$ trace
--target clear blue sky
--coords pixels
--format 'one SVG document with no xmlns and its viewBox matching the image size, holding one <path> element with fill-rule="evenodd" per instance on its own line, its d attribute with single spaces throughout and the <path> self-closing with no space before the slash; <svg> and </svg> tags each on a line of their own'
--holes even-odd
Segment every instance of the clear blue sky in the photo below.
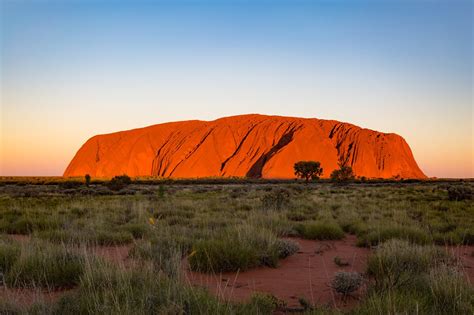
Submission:
<svg viewBox="0 0 474 315">
<path fill-rule="evenodd" d="M 256 113 L 334 119 L 381 131 L 398 133 L 408 141 L 423 171 L 429 176 L 448 177 L 474 177 L 473 128 L 473 2 L 457 0 L 445 1 L 410 1 L 406 0 L 354 1 L 113 1 L 68 0 L 60 1 L 17 1 L 1 0 L 1 158 L 0 175 L 60 175 L 80 145 L 92 135 L 139 127 L 172 120 L 209 119 L 244 113 Z"/>
</svg>

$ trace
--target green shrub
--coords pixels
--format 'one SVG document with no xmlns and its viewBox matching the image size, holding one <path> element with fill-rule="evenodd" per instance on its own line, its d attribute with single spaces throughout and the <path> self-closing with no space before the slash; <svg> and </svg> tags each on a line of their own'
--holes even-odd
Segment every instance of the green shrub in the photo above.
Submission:
<svg viewBox="0 0 474 315">
<path fill-rule="evenodd" d="M 149 260 L 154 260 L 158 262 L 169 259 L 178 249 L 183 254 L 190 251 L 193 245 L 193 241 L 192 236 L 185 235 L 184 233 L 180 233 L 173 231 L 169 231 L 165 232 L 161 232 L 156 235 L 150 240 L 144 240 L 135 242 L 134 245 L 130 251 L 129 255 L 133 257 Z M 172 234 L 176 232 L 176 236 Z"/>
<path fill-rule="evenodd" d="M 231 306 L 222 303 L 201 289 L 184 286 L 181 282 L 171 280 L 155 270 L 152 266 L 146 265 L 129 269 L 122 269 L 104 262 L 87 262 L 84 273 L 80 280 L 80 287 L 72 293 L 61 298 L 56 306 L 55 313 L 60 314 L 202 314 L 206 313 L 215 314 L 222 314 L 227 310 L 231 310 Z"/>
<path fill-rule="evenodd" d="M 189 257 L 189 263 L 192 270 L 211 273 L 214 272 L 221 272 L 243 270 L 258 266 L 265 266 L 276 267 L 279 259 L 293 251 L 295 248 L 283 245 L 270 231 L 245 228 L 241 230 L 228 231 L 209 240 L 198 241 L 193 247 L 193 251 Z"/>
<path fill-rule="evenodd" d="M 418 228 L 414 227 L 397 226 L 395 227 L 381 227 L 380 229 L 376 230 L 369 231 L 367 234 L 359 236 L 358 243 L 359 246 L 374 246 L 391 239 L 398 239 L 407 240 L 413 243 L 418 244 L 427 244 L 431 242 L 431 238 L 428 233 Z"/>
<path fill-rule="evenodd" d="M 362 235 L 367 232 L 368 228 L 367 224 L 358 218 L 352 218 L 354 219 L 346 220 L 338 220 L 338 223 L 345 233 L 348 233 L 354 235 Z"/>
<path fill-rule="evenodd" d="M 471 187 L 467 186 L 457 185 L 459 186 L 450 186 L 448 189 L 448 199 L 451 201 L 472 200 L 474 195 Z"/>
<path fill-rule="evenodd" d="M 79 187 L 82 185 L 81 182 L 74 180 L 65 180 L 67 181 L 60 182 L 58 185 L 61 190 L 62 190 L 74 189 Z"/>
<path fill-rule="evenodd" d="M 21 307 L 12 301 L 8 300 L 10 299 L 0 298 L 0 314 L 11 315 L 19 315 L 23 313 L 24 313 Z"/>
<path fill-rule="evenodd" d="M 82 273 L 84 261 L 83 257 L 64 247 L 39 242 L 22 246 L 20 255 L 10 268 L 5 277 L 6 283 L 14 287 L 44 287 L 51 288 L 66 287 L 77 284 Z"/>
<path fill-rule="evenodd" d="M 230 271 L 245 270 L 259 265 L 259 254 L 256 248 L 243 243 L 236 239 L 235 240 L 227 239 L 216 239 L 214 240 L 207 240 L 198 242 L 193 248 L 193 250 L 189 258 L 189 263 L 192 270 L 210 273 L 225 272 Z"/>
<path fill-rule="evenodd" d="M 17 220 L 8 224 L 5 228 L 5 232 L 9 233 L 10 234 L 17 234 L 26 235 L 31 233 L 33 229 L 33 224 L 31 220 L 30 219 L 21 217 Z"/>
<path fill-rule="evenodd" d="M 296 226 L 296 231 L 304 238 L 308 239 L 327 240 L 336 240 L 344 238 L 344 232 L 341 228 L 337 223 L 319 222 L 312 223 L 302 224 Z"/>
<path fill-rule="evenodd" d="M 188 252 L 192 246 L 192 240 L 184 235 L 174 237 L 169 235 L 158 235 L 150 241 L 143 240 L 136 242 L 129 253 L 130 257 L 138 258 L 152 261 L 155 268 L 162 271 L 166 274 L 172 276 L 176 276 L 178 273 L 177 267 L 179 270 L 184 253 Z"/>
<path fill-rule="evenodd" d="M 466 281 L 463 273 L 452 266 L 441 264 L 441 265 L 431 269 L 428 276 L 429 289 L 431 304 L 434 311 L 440 314 L 465 314 L 474 313 L 474 290 Z"/>
<path fill-rule="evenodd" d="M 453 230 L 451 230 L 445 233 L 440 233 L 438 232 L 433 234 L 433 239 L 436 244 L 443 245 L 474 245 L 474 229 L 467 229 L 458 227 Z"/>
<path fill-rule="evenodd" d="M 456 260 L 447 254 L 443 249 L 432 246 L 423 246 L 414 244 L 401 240 L 390 240 L 379 247 L 374 255 L 370 256 L 368 262 L 368 274 L 374 276 L 375 284 L 365 301 L 354 314 L 390 313 L 449 314 L 471 314 L 474 310 L 474 292 L 467 282 Z"/>
<path fill-rule="evenodd" d="M 133 237 L 131 233 L 123 231 L 114 231 L 100 230 L 90 236 L 89 241 L 95 243 L 99 245 L 109 245 L 107 246 L 125 244 L 129 243 L 133 241 Z"/>
<path fill-rule="evenodd" d="M 141 223 L 127 223 L 121 227 L 122 230 L 129 233 L 136 239 L 140 239 L 144 237 L 149 230 L 149 225 Z"/>
<path fill-rule="evenodd" d="M 53 243 L 62 244 L 60 243 L 72 244 L 76 244 L 87 243 L 87 239 L 89 235 L 86 233 L 73 230 L 62 230 L 52 230 L 42 231 L 34 234 L 39 238 L 43 240 L 47 240 Z"/>
<path fill-rule="evenodd" d="M 303 221 L 307 220 L 308 217 L 309 216 L 301 211 L 289 211 L 286 216 L 288 220 L 295 221 Z"/>
<path fill-rule="evenodd" d="M 290 201 L 290 192 L 286 189 L 277 189 L 275 190 L 270 191 L 272 192 L 266 194 L 261 198 L 262 204 L 262 208 L 266 210 L 274 210 L 278 211 L 281 210 L 289 205 Z"/>
<path fill-rule="evenodd" d="M 255 293 L 251 296 L 249 304 L 241 310 L 242 314 L 248 313 L 265 314 L 272 314 L 279 309 L 283 309 L 287 306 L 285 302 L 277 298 L 273 295 L 264 293 Z"/>
<path fill-rule="evenodd" d="M 1 226 L 1 230 L 9 234 L 15 234 L 26 235 L 30 234 L 34 231 L 40 231 L 57 228 L 60 225 L 58 221 L 43 217 L 39 218 L 19 217 L 18 218 Z"/>
<path fill-rule="evenodd" d="M 357 306 L 350 314 L 362 315 L 385 314 L 424 314 L 429 315 L 434 314 L 429 312 L 429 308 L 424 301 L 425 297 L 421 296 L 415 292 L 392 291 L 388 292 L 374 292 L 366 297 L 359 306 Z"/>
<path fill-rule="evenodd" d="M 20 247 L 17 243 L 7 240 L 0 240 L 0 273 L 4 274 L 9 271 L 11 267 L 18 258 L 20 254 Z"/>
<path fill-rule="evenodd" d="M 133 242 L 133 235 L 127 231 L 118 231 L 102 230 L 100 229 L 95 231 L 85 230 L 80 231 L 76 230 L 57 230 L 43 231 L 35 234 L 40 238 L 56 243 L 77 244 L 98 245 L 109 246 L 127 244 Z"/>
<path fill-rule="evenodd" d="M 414 284 L 418 281 L 421 274 L 428 272 L 430 268 L 439 263 L 449 260 L 449 256 L 441 249 L 431 246 L 423 246 L 412 244 L 406 241 L 393 239 L 384 243 L 376 250 L 375 254 L 369 257 L 367 267 L 368 274 L 373 276 L 379 288 L 394 288 L 402 286 L 406 287 Z"/>
<path fill-rule="evenodd" d="M 459 228 L 457 230 L 462 241 L 462 244 L 467 245 L 474 245 L 474 228 L 465 229 Z"/>
</svg>

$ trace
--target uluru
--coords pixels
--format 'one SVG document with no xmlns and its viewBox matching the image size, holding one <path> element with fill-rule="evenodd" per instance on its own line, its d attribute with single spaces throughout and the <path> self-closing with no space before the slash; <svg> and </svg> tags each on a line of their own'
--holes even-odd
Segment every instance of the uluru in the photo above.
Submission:
<svg viewBox="0 0 474 315">
<path fill-rule="evenodd" d="M 338 162 L 343 158 L 352 167 L 356 176 L 371 178 L 427 178 L 419 168 L 408 144 L 401 136 L 391 133 L 384 133 L 362 128 L 348 123 L 312 118 L 301 118 L 250 114 L 222 118 L 212 121 L 194 120 L 159 124 L 137 129 L 93 136 L 78 151 L 64 172 L 64 176 L 69 177 L 89 175 L 96 177 L 111 177 L 116 175 L 168 177 L 174 178 L 231 177 L 273 178 L 295 178 L 293 166 L 296 161 L 311 160 L 320 161 L 324 171 L 321 177 L 328 177 L 334 169 L 338 168 Z"/>
</svg>

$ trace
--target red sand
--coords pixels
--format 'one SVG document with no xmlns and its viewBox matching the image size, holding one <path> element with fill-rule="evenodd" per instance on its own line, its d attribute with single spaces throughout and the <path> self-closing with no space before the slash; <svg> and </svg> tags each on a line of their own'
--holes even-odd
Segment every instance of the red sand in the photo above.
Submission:
<svg viewBox="0 0 474 315">
<path fill-rule="evenodd" d="M 449 254 L 459 259 L 463 271 L 467 279 L 472 286 L 474 283 L 474 246 L 470 245 L 471 246 L 449 246 L 445 247 Z"/>
<path fill-rule="evenodd" d="M 342 298 L 329 287 L 330 283 L 336 271 L 354 271 L 362 273 L 365 271 L 367 257 L 370 249 L 355 247 L 356 238 L 348 235 L 343 241 L 315 241 L 299 239 L 294 239 L 300 246 L 300 252 L 281 261 L 278 268 L 262 267 L 238 273 L 226 273 L 215 275 L 203 274 L 187 270 L 187 279 L 191 284 L 205 287 L 224 300 L 245 301 L 255 292 L 265 292 L 270 293 L 285 301 L 289 307 L 299 307 L 298 297 L 303 297 L 314 305 L 326 305 L 345 308 L 357 300 L 349 298 L 344 302 Z M 351 264 L 345 267 L 339 267 L 333 262 L 336 255 Z M 357 292 L 354 296 L 358 296 Z"/>
<path fill-rule="evenodd" d="M 88 173 L 93 177 L 109 177 L 125 174 L 132 176 L 155 176 L 184 178 L 229 176 L 275 178 L 294 178 L 293 166 L 296 161 L 313 160 L 320 161 L 323 168 L 323 177 L 329 177 L 332 171 L 338 167 L 338 160 L 346 158 L 356 175 L 371 178 L 390 178 L 396 176 L 404 178 L 427 178 L 418 166 L 406 141 L 400 135 L 379 132 L 361 128 L 350 124 L 329 120 L 257 115 L 243 115 L 218 119 L 214 121 L 187 121 L 167 123 L 92 137 L 81 147 L 65 171 L 64 176 L 83 176 Z"/>
</svg>

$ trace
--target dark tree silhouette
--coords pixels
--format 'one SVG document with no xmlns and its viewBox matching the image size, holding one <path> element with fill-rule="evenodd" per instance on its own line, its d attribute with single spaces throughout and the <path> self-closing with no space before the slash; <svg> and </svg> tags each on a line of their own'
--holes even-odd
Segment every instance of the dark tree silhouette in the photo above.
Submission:
<svg viewBox="0 0 474 315">
<path fill-rule="evenodd" d="M 111 179 L 108 183 L 107 185 L 111 190 L 115 190 L 117 191 L 122 189 L 131 184 L 132 182 L 131 178 L 127 175 L 123 174 L 125 175 L 116 176 Z"/>
<path fill-rule="evenodd" d="M 85 184 L 88 188 L 89 187 L 91 180 L 91 176 L 88 174 L 86 174 L 85 177 Z"/>
<path fill-rule="evenodd" d="M 323 172 L 323 168 L 321 166 L 320 162 L 316 161 L 300 161 L 296 163 L 295 162 L 294 167 L 295 175 L 306 180 L 307 183 L 310 179 L 314 180 L 317 179 L 321 176 Z"/>
<path fill-rule="evenodd" d="M 351 166 L 347 165 L 349 164 L 349 155 L 344 156 L 343 154 L 339 160 L 339 169 L 335 169 L 331 174 L 330 177 L 332 180 L 339 181 L 346 181 L 351 180 L 355 178 L 355 175 L 353 171 Z"/>
</svg>

